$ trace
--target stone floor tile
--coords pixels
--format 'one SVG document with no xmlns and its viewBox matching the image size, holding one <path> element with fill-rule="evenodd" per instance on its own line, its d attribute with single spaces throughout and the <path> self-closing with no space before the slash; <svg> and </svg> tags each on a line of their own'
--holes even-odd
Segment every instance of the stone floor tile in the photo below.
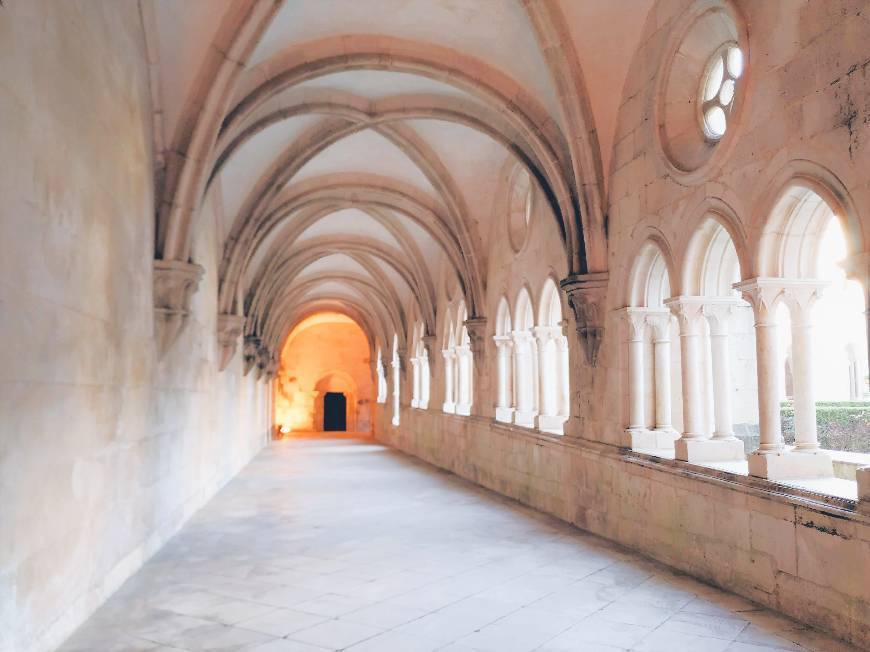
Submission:
<svg viewBox="0 0 870 652">
<path fill-rule="evenodd" d="M 567 615 L 554 612 L 549 612 L 528 608 L 523 608 L 508 615 L 457 641 L 476 649 L 494 652 L 529 652 L 571 627 L 576 620 Z"/>
<path fill-rule="evenodd" d="M 444 652 L 503 652 L 537 648 L 536 652 L 612 652 L 619 649 L 760 652 L 754 648 L 828 652 L 855 652 L 852 648 L 780 615 L 643 558 L 639 555 L 385 448 L 351 440 L 312 439 L 275 443 L 261 453 L 77 631 L 60 649 L 66 652 L 161 652 L 208 650 L 274 652 L 321 652 L 355 645 L 357 650 L 440 650 Z"/>
<path fill-rule="evenodd" d="M 426 611 L 397 604 L 383 602 L 368 606 L 344 615 L 340 619 L 372 626 L 388 630 L 417 619 L 427 615 Z"/>
<path fill-rule="evenodd" d="M 276 609 L 265 614 L 237 623 L 238 627 L 252 630 L 278 637 L 284 637 L 294 632 L 322 623 L 329 619 L 328 617 L 289 609 Z"/>
<path fill-rule="evenodd" d="M 585 650 L 587 646 L 594 644 L 607 645 L 620 649 L 630 649 L 641 641 L 654 630 L 650 627 L 618 623 L 603 618 L 597 615 L 593 615 L 574 625 L 546 644 L 555 649 L 568 649 Z"/>
<path fill-rule="evenodd" d="M 381 629 L 348 621 L 336 620 L 329 620 L 322 623 L 289 635 L 289 639 L 322 647 L 332 650 L 342 650 L 384 632 Z"/>
</svg>

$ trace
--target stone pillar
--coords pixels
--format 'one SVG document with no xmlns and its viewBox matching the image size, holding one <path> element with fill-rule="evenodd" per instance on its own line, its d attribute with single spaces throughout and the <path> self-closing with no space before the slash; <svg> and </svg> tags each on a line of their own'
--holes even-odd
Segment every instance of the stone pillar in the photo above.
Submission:
<svg viewBox="0 0 870 652">
<path fill-rule="evenodd" d="M 655 448 L 669 448 L 679 436 L 672 424 L 671 345 L 670 335 L 671 325 L 671 314 L 669 310 L 649 310 L 646 322 L 651 326 L 653 334 L 653 346 L 655 411 L 655 423 L 654 432 L 656 439 Z"/>
<path fill-rule="evenodd" d="M 470 348 L 466 345 L 462 345 L 456 348 L 456 356 L 457 376 L 454 381 L 457 389 L 455 413 L 459 415 L 467 416 L 471 414 L 473 385 L 474 383 L 472 363 L 472 354 Z"/>
<path fill-rule="evenodd" d="M 778 393 L 776 368 L 779 363 L 777 350 L 775 310 L 779 299 L 789 291 L 801 293 L 808 286 L 806 281 L 759 277 L 733 285 L 752 305 L 755 317 L 760 439 L 759 448 L 749 456 L 749 475 L 775 480 L 793 478 L 831 477 L 833 473 L 832 461 L 828 455 L 821 452 L 813 454 L 795 452 L 783 444 L 780 415 L 780 397 Z M 797 372 L 794 379 L 797 386 Z M 793 349 L 793 363 L 795 354 Z"/>
<path fill-rule="evenodd" d="M 623 313 L 626 319 L 628 334 L 627 342 L 628 354 L 628 371 L 629 421 L 626 430 L 628 437 L 628 445 L 632 448 L 655 448 L 654 437 L 649 437 L 646 426 L 645 415 L 644 339 L 647 311 L 642 308 L 626 308 Z"/>
<path fill-rule="evenodd" d="M 493 337 L 497 347 L 497 401 L 495 411 L 496 420 L 511 423 L 514 410 L 512 404 L 511 387 L 510 379 L 512 374 L 511 355 L 513 344 L 511 337 L 504 335 Z"/>
<path fill-rule="evenodd" d="M 561 433 L 565 418 L 559 414 L 558 389 L 561 380 L 556 357 L 558 353 L 555 340 L 561 334 L 559 327 L 540 326 L 533 329 L 535 339 L 537 343 L 539 402 L 539 412 L 537 418 L 537 428 L 543 431 Z"/>
<path fill-rule="evenodd" d="M 666 302 L 678 321 L 680 332 L 684 431 L 679 441 L 704 440 L 703 423 L 703 413 L 701 404 L 702 386 L 700 359 L 700 322 L 702 303 L 697 297 L 676 297 Z"/>
<path fill-rule="evenodd" d="M 710 335 L 713 384 L 713 404 L 715 420 L 715 427 L 713 435 L 713 440 L 736 440 L 733 431 L 732 388 L 729 348 L 729 333 L 728 326 L 736 302 L 725 300 L 705 303 L 703 311 L 709 326 Z"/>
<path fill-rule="evenodd" d="M 455 413 L 456 409 L 454 390 L 454 362 L 456 355 L 455 350 L 451 348 L 442 350 L 444 362 L 445 382 L 445 396 L 443 404 L 443 411 L 446 413 Z"/>
<path fill-rule="evenodd" d="M 819 451 L 815 398 L 814 393 L 812 324 L 812 309 L 822 289 L 822 285 L 802 284 L 798 286 L 792 285 L 786 288 L 783 296 L 790 310 L 792 345 L 792 364 L 794 388 L 794 407 L 795 451 Z"/>
<path fill-rule="evenodd" d="M 412 367 L 412 392 L 411 407 L 416 408 L 420 406 L 420 399 L 421 383 L 420 372 L 421 374 L 419 358 L 415 357 L 410 360 Z"/>
<path fill-rule="evenodd" d="M 680 327 L 684 433 L 675 443 L 675 459 L 696 463 L 744 460 L 744 451 L 742 442 L 736 439 L 712 439 L 707 437 L 704 429 L 705 419 L 703 383 L 702 369 L 701 330 L 705 306 L 710 300 L 703 297 L 691 297 L 681 296 L 667 301 L 668 306 L 677 317 Z"/>
<path fill-rule="evenodd" d="M 533 380 L 532 376 L 535 372 L 531 347 L 531 333 L 527 331 L 513 331 L 511 335 L 513 339 L 516 364 L 515 382 L 517 393 L 517 403 L 514 415 L 514 423 L 526 427 L 534 427 L 536 413 L 534 408 L 533 389 Z"/>
</svg>

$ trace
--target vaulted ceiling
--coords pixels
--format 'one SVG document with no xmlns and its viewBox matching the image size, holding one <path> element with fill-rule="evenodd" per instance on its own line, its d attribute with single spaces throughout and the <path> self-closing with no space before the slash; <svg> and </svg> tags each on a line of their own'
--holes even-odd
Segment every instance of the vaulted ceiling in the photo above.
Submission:
<svg viewBox="0 0 870 652">
<path fill-rule="evenodd" d="M 275 351 L 296 323 L 319 310 L 333 310 L 355 318 L 375 341 L 386 342 L 407 332 L 407 306 L 414 305 L 428 332 L 435 333 L 436 279 L 443 264 L 455 274 L 472 316 L 483 316 L 487 244 L 503 170 L 512 160 L 530 170 L 562 234 L 567 267 L 574 274 L 606 269 L 606 174 L 624 78 L 652 0 L 325 0 L 142 0 L 155 109 L 158 208 L 157 259 L 186 262 L 205 206 L 213 207 L 220 237 L 219 312 L 246 315 L 245 332 Z"/>
</svg>

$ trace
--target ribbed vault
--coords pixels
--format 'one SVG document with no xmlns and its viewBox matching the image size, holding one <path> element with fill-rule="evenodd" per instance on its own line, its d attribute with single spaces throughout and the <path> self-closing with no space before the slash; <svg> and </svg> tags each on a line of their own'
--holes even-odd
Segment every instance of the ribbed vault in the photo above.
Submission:
<svg viewBox="0 0 870 652">
<path fill-rule="evenodd" d="M 225 13 L 206 18 L 198 6 L 144 0 L 156 34 L 159 79 L 156 112 L 161 141 L 169 144 L 159 157 L 155 270 L 195 280 L 192 245 L 200 220 L 215 219 L 221 238 L 218 307 L 225 324 L 244 317 L 245 340 L 262 360 L 271 360 L 292 325 L 316 308 L 346 313 L 364 328 L 373 346 L 388 350 L 396 333 L 404 350 L 410 312 L 420 317 L 425 334 L 434 335 L 437 314 L 435 280 L 445 269 L 455 276 L 472 320 L 485 318 L 487 253 L 485 243 L 495 218 L 497 179 L 509 160 L 528 169 L 562 237 L 561 256 L 573 277 L 606 272 L 606 242 L 600 144 L 577 50 L 557 0 L 485 0 L 464 5 L 436 0 L 414 0 L 406 12 L 396 11 L 391 0 L 326 8 L 320 3 L 249 0 L 211 3 Z M 180 53 L 166 35 L 172 22 L 200 21 L 204 31 L 185 46 L 182 68 L 170 71 L 165 65 Z M 169 315 L 175 306 L 160 306 Z"/>
</svg>

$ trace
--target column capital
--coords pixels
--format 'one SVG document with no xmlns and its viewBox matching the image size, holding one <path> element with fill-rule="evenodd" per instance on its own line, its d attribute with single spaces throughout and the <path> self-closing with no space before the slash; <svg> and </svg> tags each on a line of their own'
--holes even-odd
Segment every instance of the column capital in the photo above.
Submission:
<svg viewBox="0 0 870 652">
<path fill-rule="evenodd" d="M 594 272 L 592 273 L 571 275 L 561 281 L 560 286 L 567 296 L 569 305 L 572 309 L 576 329 L 588 363 L 592 368 L 597 365 L 598 353 L 604 334 L 603 312 L 608 284 L 608 272 Z"/>
<path fill-rule="evenodd" d="M 727 334 L 728 325 L 736 307 L 740 306 L 740 301 L 735 298 L 721 298 L 717 297 L 707 299 L 703 306 L 702 310 L 703 316 L 707 319 L 711 336 L 721 336 Z"/>
<path fill-rule="evenodd" d="M 455 348 L 450 348 L 446 349 L 442 349 L 442 355 L 445 360 L 448 360 L 456 357 L 457 354 Z"/>
<path fill-rule="evenodd" d="M 666 300 L 664 302 L 674 316 L 676 316 L 680 326 L 680 335 L 695 335 L 702 316 L 705 299 L 704 297 L 690 296 L 677 296 Z"/>
<path fill-rule="evenodd" d="M 629 330 L 629 341 L 636 341 L 642 339 L 647 323 L 647 318 L 650 312 L 650 308 L 640 307 L 627 307 L 614 311 L 623 318 Z"/>
<path fill-rule="evenodd" d="M 562 333 L 561 327 L 557 326 L 535 326 L 532 330 L 534 337 L 539 343 L 544 344 L 550 340 L 558 338 Z"/>
<path fill-rule="evenodd" d="M 468 333 L 470 342 L 470 349 L 477 360 L 481 360 L 485 353 L 486 329 L 487 321 L 485 317 L 473 317 L 465 320 L 464 325 Z"/>
<path fill-rule="evenodd" d="M 808 316 L 815 302 L 830 283 L 816 279 L 792 279 L 776 277 L 757 277 L 733 285 L 754 308 L 757 323 L 768 323 L 774 319 L 775 310 L 780 300 L 784 300 L 789 307 L 792 319 L 798 323 L 803 322 Z"/>
<path fill-rule="evenodd" d="M 493 340 L 496 344 L 499 349 L 512 347 L 513 343 L 513 340 L 511 336 L 506 334 L 507 335 L 494 335 Z"/>
<path fill-rule="evenodd" d="M 426 334 L 421 337 L 422 342 L 427 354 L 430 359 L 434 358 L 436 337 L 435 335 Z"/>
<path fill-rule="evenodd" d="M 533 336 L 530 330 L 514 330 L 510 332 L 510 336 L 514 343 L 527 342 L 531 340 Z"/>
</svg>

